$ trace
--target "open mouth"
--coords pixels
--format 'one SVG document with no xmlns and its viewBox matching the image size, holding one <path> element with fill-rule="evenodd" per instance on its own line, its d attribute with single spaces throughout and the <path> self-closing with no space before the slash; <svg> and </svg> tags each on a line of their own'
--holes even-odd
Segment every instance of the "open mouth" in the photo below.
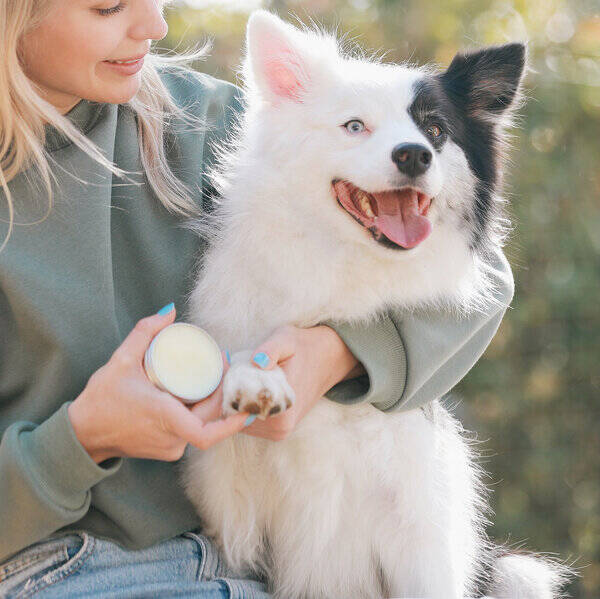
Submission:
<svg viewBox="0 0 600 599">
<path fill-rule="evenodd" d="M 433 198 L 412 187 L 406 187 L 375 193 L 368 193 L 346 180 L 334 179 L 331 184 L 337 200 L 343 208 L 363 226 L 371 232 L 375 240 L 389 247 L 396 249 L 410 249 L 415 247 L 425 240 L 431 232 L 433 226 L 427 216 Z"/>
</svg>

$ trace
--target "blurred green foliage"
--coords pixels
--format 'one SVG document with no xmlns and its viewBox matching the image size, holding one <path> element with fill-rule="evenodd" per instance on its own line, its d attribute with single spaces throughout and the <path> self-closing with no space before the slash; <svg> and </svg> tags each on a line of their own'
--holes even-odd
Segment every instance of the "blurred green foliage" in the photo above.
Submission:
<svg viewBox="0 0 600 599">
<path fill-rule="evenodd" d="M 433 62 L 444 68 L 459 49 L 529 39 L 531 69 L 525 81 L 528 102 L 521 112 L 520 125 L 513 130 L 512 162 L 506 177 L 506 197 L 510 200 L 514 231 L 506 250 L 516 278 L 516 297 L 487 353 L 453 393 L 460 401 L 458 412 L 466 427 L 478 433 L 493 491 L 491 501 L 495 514 L 491 534 L 497 539 L 517 543 L 523 540 L 526 548 L 555 553 L 579 567 L 581 576 L 569 589 L 573 597 L 600 598 L 600 368 L 600 126 L 600 5 L 597 0 L 432 0 L 425 2 L 414 0 L 190 0 L 168 11 L 170 32 L 162 47 L 183 49 L 210 36 L 215 44 L 209 60 L 195 66 L 205 72 L 234 82 L 242 48 L 247 11 L 260 5 L 290 19 L 289 10 L 307 23 L 311 18 L 354 37 L 368 50 L 387 50 L 385 61 Z"/>
</svg>

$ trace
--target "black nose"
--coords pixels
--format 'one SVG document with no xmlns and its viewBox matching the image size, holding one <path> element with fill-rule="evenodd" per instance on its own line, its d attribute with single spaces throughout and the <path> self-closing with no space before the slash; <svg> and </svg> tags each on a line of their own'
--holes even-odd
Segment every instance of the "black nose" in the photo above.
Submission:
<svg viewBox="0 0 600 599">
<path fill-rule="evenodd" d="M 415 177 L 425 172 L 430 166 L 432 158 L 432 154 L 425 146 L 418 144 L 405 143 L 395 146 L 391 155 L 392 160 L 400 171 L 411 177 Z"/>
</svg>

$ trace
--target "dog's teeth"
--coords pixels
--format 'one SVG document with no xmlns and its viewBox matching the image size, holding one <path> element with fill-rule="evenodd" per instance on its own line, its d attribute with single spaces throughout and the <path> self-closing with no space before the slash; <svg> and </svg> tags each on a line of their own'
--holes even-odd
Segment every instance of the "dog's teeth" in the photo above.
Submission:
<svg viewBox="0 0 600 599">
<path fill-rule="evenodd" d="M 358 196 L 359 200 L 359 204 L 362 211 L 367 217 L 372 218 L 375 216 L 371 207 L 370 201 L 367 195 L 363 192 L 359 190 Z"/>
</svg>

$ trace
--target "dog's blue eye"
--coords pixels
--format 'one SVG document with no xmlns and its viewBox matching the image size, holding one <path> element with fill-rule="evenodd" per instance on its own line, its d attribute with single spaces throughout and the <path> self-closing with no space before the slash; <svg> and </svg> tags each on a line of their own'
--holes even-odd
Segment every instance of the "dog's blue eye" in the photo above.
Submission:
<svg viewBox="0 0 600 599">
<path fill-rule="evenodd" d="M 352 119 L 343 125 L 349 133 L 356 134 L 354 133 L 359 133 L 365 130 L 365 125 L 361 120 L 357 119 Z"/>
</svg>

